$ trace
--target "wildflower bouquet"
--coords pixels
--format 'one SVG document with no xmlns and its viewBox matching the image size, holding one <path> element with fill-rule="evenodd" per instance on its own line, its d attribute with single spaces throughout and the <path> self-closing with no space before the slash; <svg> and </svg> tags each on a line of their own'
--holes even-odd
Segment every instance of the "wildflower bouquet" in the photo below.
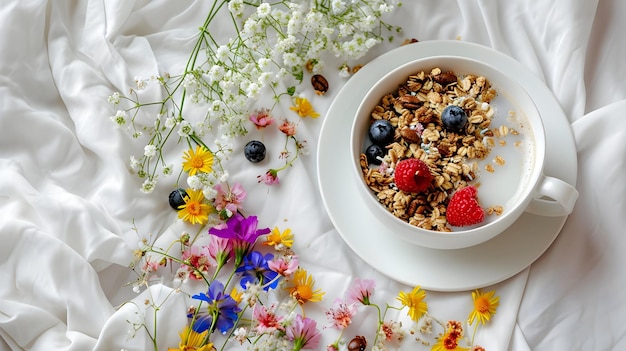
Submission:
<svg viewBox="0 0 626 351">
<path fill-rule="evenodd" d="M 452 321 L 444 323 L 429 315 L 425 292 L 419 286 L 408 292 L 399 292 L 395 305 L 374 303 L 375 281 L 356 279 L 346 295 L 324 310 L 325 322 L 312 318 L 306 306 L 323 300 L 325 293 L 310 273 L 300 265 L 298 254 L 293 250 L 294 236 L 290 228 L 259 228 L 259 218 L 243 209 L 248 193 L 241 184 L 230 179 L 227 164 L 233 152 L 232 142 L 252 131 L 260 131 L 275 125 L 285 138 L 285 146 L 278 156 L 282 164 L 258 175 L 257 181 L 269 185 L 279 183 L 278 173 L 290 167 L 306 150 L 306 141 L 299 138 L 296 129 L 301 118 L 318 116 L 302 85 L 305 75 L 321 73 L 325 66 L 325 55 L 333 55 L 343 60 L 337 71 L 344 76 L 351 74 L 349 63 L 360 58 L 372 47 L 399 29 L 386 23 L 383 17 L 402 4 L 383 0 L 314 0 L 306 1 L 214 0 L 183 71 L 175 76 L 165 72 L 147 79 L 135 77 L 135 86 L 126 96 L 116 92 L 108 98 L 118 109 L 112 119 L 116 125 L 129 131 L 135 139 L 145 141 L 143 155 L 130 157 L 130 166 L 143 181 L 141 191 L 149 194 L 156 188 L 159 177 L 177 173 L 168 202 L 186 229 L 173 237 L 162 235 L 146 237 L 137 230 L 142 242 L 131 265 L 138 277 L 131 285 L 137 294 L 157 283 L 172 287 L 172 294 L 182 294 L 189 308 L 182 312 L 187 323 L 166 326 L 179 331 L 179 345 L 159 345 L 157 341 L 160 302 L 150 299 L 145 302 L 153 317 L 131 325 L 132 331 L 145 333 L 152 342 L 154 350 L 220 350 L 240 347 L 255 350 L 347 349 L 364 350 L 369 342 L 374 350 L 385 350 L 388 344 L 400 342 L 409 333 L 421 345 L 437 350 L 467 350 L 474 342 L 463 335 L 463 323 Z M 500 302 L 493 292 L 472 294 L 475 307 L 468 319 L 478 325 L 487 322 Z M 366 308 L 375 310 L 375 329 L 370 336 L 345 337 L 357 313 Z M 233 21 L 232 37 L 225 40 L 212 35 L 213 21 L 218 16 L 227 16 Z M 285 98 L 292 116 L 277 122 L 272 112 L 283 104 Z M 252 162 L 264 157 L 263 145 L 256 145 L 252 153 L 245 156 Z M 387 312 L 406 310 L 409 325 L 389 316 Z M 322 334 L 326 330 L 335 330 L 334 342 L 321 346 Z M 163 98 L 158 101 L 146 101 L 155 88 Z M 273 106 L 257 106 L 257 101 L 273 101 Z"/>
</svg>

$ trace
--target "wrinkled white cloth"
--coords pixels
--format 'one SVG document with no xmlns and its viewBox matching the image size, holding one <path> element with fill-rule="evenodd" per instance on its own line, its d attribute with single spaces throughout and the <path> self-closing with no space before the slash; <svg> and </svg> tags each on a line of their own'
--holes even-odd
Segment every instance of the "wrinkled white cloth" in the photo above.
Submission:
<svg viewBox="0 0 626 351">
<path fill-rule="evenodd" d="M 136 77 L 146 77 L 168 71 L 180 73 L 210 1 L 91 0 L 70 2 L 35 0 L 6 0 L 0 8 L 0 262 L 0 348 L 8 350 L 150 350 L 150 342 L 141 332 L 132 337 L 130 321 L 141 316 L 143 300 L 149 295 L 158 300 L 170 292 L 159 284 L 137 296 L 124 285 L 129 279 L 127 268 L 138 240 L 133 225 L 146 234 L 179 230 L 165 199 L 170 190 L 164 182 L 151 196 L 139 192 L 140 180 L 128 171 L 129 155 L 141 155 L 143 146 L 115 127 L 109 118 L 115 112 L 106 98 L 115 91 L 127 92 Z M 512 278 L 487 288 L 496 290 L 502 301 L 491 324 L 480 330 L 476 340 L 488 350 L 558 350 L 573 349 L 618 350 L 626 348 L 626 308 L 618 291 L 626 284 L 623 229 L 626 224 L 626 191 L 622 176 L 626 168 L 626 84 L 624 22 L 626 3 L 620 0 L 584 1 L 410 0 L 388 20 L 404 28 L 400 38 L 463 40 L 489 46 L 516 59 L 545 81 L 562 106 L 572 126 L 578 153 L 578 204 L 552 247 L 533 265 Z M 262 171 L 235 157 L 228 166 L 234 180 L 240 181 L 249 192 L 245 211 L 258 215 L 263 226 L 271 227 L 285 220 L 296 235 L 296 253 L 325 293 L 326 305 L 341 296 L 354 277 L 377 280 L 376 302 L 393 302 L 399 290 L 411 289 L 385 277 L 351 252 L 332 225 L 317 190 L 315 148 L 322 120 L 304 120 L 298 128 L 301 138 L 308 140 L 311 154 L 302 158 L 274 188 L 257 183 L 256 176 Z M 464 320 L 471 305 L 469 292 L 448 293 L 428 292 L 429 310 L 440 319 Z M 159 345 L 177 346 L 178 334 L 164 322 L 184 325 L 185 302 L 174 295 L 161 308 Z M 322 117 L 344 82 L 329 69 L 330 91 L 323 97 L 311 97 Z M 364 62 L 399 45 L 399 40 L 374 47 Z M 371 334 L 367 324 L 353 330 L 353 334 Z M 402 349 L 414 350 L 417 344 L 406 341 Z M 320 345 L 330 343 L 335 335 L 326 335 Z"/>
</svg>

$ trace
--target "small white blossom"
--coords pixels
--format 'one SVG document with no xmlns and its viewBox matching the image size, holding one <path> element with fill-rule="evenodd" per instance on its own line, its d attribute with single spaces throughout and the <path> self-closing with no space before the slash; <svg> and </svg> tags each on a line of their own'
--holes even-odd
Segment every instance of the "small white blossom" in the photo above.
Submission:
<svg viewBox="0 0 626 351">
<path fill-rule="evenodd" d="M 227 61 L 230 50 L 229 47 L 225 45 L 221 45 L 217 50 L 216 53 L 216 59 L 222 62 Z"/>
<path fill-rule="evenodd" d="M 257 7 L 257 14 L 260 19 L 264 19 L 265 18 L 269 15 L 271 11 L 271 7 L 269 3 L 263 3 Z"/>
<path fill-rule="evenodd" d="M 188 121 L 184 121 L 180 123 L 180 126 L 178 132 L 179 136 L 186 138 L 193 134 L 193 129 L 191 125 Z"/>
<path fill-rule="evenodd" d="M 205 186 L 203 189 L 203 193 L 204 197 L 208 200 L 211 200 L 215 198 L 217 194 L 217 191 L 211 186 Z"/>
<path fill-rule="evenodd" d="M 165 121 L 165 126 L 167 129 L 171 129 L 171 128 L 175 127 L 178 122 L 176 118 L 172 117 L 167 117 Z"/>
<path fill-rule="evenodd" d="M 143 183 L 141 187 L 141 191 L 146 194 L 149 194 L 153 192 L 156 186 L 157 182 L 157 176 L 153 176 L 155 177 L 148 177 Z"/>
<path fill-rule="evenodd" d="M 171 163 L 170 165 L 164 166 L 162 171 L 164 175 L 171 175 L 173 172 L 173 167 L 174 167 Z"/>
<path fill-rule="evenodd" d="M 151 144 L 149 144 L 144 147 L 144 155 L 148 158 L 154 157 L 156 153 L 156 146 Z"/>
<path fill-rule="evenodd" d="M 137 90 L 142 90 L 146 88 L 148 82 L 140 77 L 137 76 L 134 78 Z"/>
<path fill-rule="evenodd" d="M 120 100 L 120 93 L 118 92 L 116 92 L 114 93 L 108 97 L 108 102 L 109 102 L 115 105 L 119 104 Z"/>
<path fill-rule="evenodd" d="M 199 176 L 197 175 L 192 175 L 194 176 L 190 176 L 187 178 L 187 182 L 188 186 L 194 190 L 198 190 L 202 188 L 203 188 L 203 183 Z"/>
<path fill-rule="evenodd" d="M 130 156 L 130 166 L 132 170 L 136 171 L 140 170 L 142 166 L 140 162 L 133 156 Z"/>
<path fill-rule="evenodd" d="M 228 2 L 228 8 L 231 13 L 236 17 L 241 17 L 243 14 L 244 7 L 243 0 L 232 0 Z"/>
<path fill-rule="evenodd" d="M 117 124 L 117 126 L 124 126 L 127 122 L 127 114 L 125 111 L 119 110 L 118 110 L 114 116 L 110 117 L 113 122 Z"/>
</svg>

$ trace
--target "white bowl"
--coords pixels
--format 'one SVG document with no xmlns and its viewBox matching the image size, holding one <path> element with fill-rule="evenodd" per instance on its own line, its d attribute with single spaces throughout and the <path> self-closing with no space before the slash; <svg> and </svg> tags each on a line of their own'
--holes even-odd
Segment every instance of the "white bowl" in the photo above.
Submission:
<svg viewBox="0 0 626 351">
<path fill-rule="evenodd" d="M 545 152 L 545 135 L 541 117 L 532 99 L 520 85 L 504 73 L 484 63 L 472 59 L 456 56 L 440 56 L 419 59 L 392 69 L 370 89 L 360 104 L 355 116 L 351 132 L 351 153 L 353 157 L 353 172 L 357 182 L 361 199 L 367 203 L 372 215 L 377 216 L 389 230 L 379 235 L 395 235 L 411 243 L 427 247 L 441 249 L 456 249 L 477 245 L 493 238 L 505 230 L 518 219 L 532 201 L 543 197 L 539 190 L 545 187 L 545 178 L 543 171 Z M 434 68 L 440 68 L 443 72 L 452 71 L 459 75 L 473 74 L 486 77 L 499 94 L 490 104 L 496 110 L 496 115 L 492 121 L 491 129 L 500 124 L 507 125 L 511 123 L 510 117 L 515 115 L 515 120 L 529 142 L 523 158 L 525 159 L 519 170 L 488 172 L 480 171 L 478 181 L 482 183 L 479 188 L 479 200 L 484 207 L 495 201 L 504 208 L 502 214 L 486 216 L 486 220 L 479 225 L 468 227 L 450 227 L 453 232 L 445 232 L 423 229 L 412 225 L 396 217 L 377 201 L 373 191 L 366 185 L 360 165 L 359 158 L 369 143 L 367 133 L 370 124 L 371 112 L 384 95 L 395 92 L 400 84 L 404 83 L 409 76 L 421 71 L 428 73 Z M 490 162 L 493 155 L 489 155 L 483 162 Z M 485 186 L 488 177 L 490 186 Z M 512 116 L 508 111 L 515 111 Z"/>
</svg>

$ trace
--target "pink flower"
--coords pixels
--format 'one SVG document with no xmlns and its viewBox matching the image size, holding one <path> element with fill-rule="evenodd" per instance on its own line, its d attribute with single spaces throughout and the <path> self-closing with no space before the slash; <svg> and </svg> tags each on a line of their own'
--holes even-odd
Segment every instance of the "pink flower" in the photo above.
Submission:
<svg viewBox="0 0 626 351">
<path fill-rule="evenodd" d="M 375 281 L 368 279 L 363 280 L 356 278 L 353 283 L 352 287 L 348 291 L 347 302 L 350 303 L 359 302 L 365 305 L 370 305 L 370 298 L 374 291 L 375 285 Z"/>
<path fill-rule="evenodd" d="M 398 341 L 402 340 L 404 336 L 403 333 L 402 328 L 400 323 L 392 321 L 386 321 L 380 326 L 380 330 L 386 341 L 392 341 L 396 340 Z"/>
<path fill-rule="evenodd" d="M 264 184 L 269 185 L 278 184 L 279 182 L 278 173 L 277 171 L 273 169 L 269 169 L 265 174 L 261 176 L 257 176 L 258 180 L 258 184 L 259 183 L 263 182 Z"/>
<path fill-rule="evenodd" d="M 286 258 L 280 257 L 270 261 L 268 263 L 269 268 L 273 271 L 285 277 L 290 275 L 294 273 L 298 267 L 299 263 L 297 256 L 293 255 Z"/>
<path fill-rule="evenodd" d="M 292 136 L 296 134 L 296 126 L 294 123 L 284 119 L 281 125 L 278 127 L 281 132 L 288 136 Z"/>
<path fill-rule="evenodd" d="M 355 304 L 347 304 L 339 298 L 334 301 L 333 307 L 327 311 L 325 313 L 328 319 L 332 324 L 332 326 L 340 330 L 347 328 L 351 324 L 352 318 L 357 312 L 357 308 Z"/>
<path fill-rule="evenodd" d="M 233 256 L 232 251 L 232 244 L 231 240 L 223 238 L 213 235 L 211 235 L 209 244 L 207 247 L 209 254 L 216 262 L 218 266 L 222 266 Z"/>
<path fill-rule="evenodd" d="M 281 323 L 284 317 L 276 315 L 272 310 L 275 308 L 273 304 L 269 310 L 266 306 L 256 305 L 253 312 L 254 319 L 258 322 L 256 329 L 259 334 L 270 333 L 276 330 L 285 330 Z"/>
<path fill-rule="evenodd" d="M 226 188 L 223 188 L 223 184 L 218 184 L 214 186 L 214 191 L 215 189 L 217 193 L 214 202 L 216 210 L 221 211 L 225 209 L 232 213 L 236 212 L 242 208 L 242 204 L 245 199 L 247 194 L 241 184 L 236 182 L 231 186 L 225 185 Z"/>
<path fill-rule="evenodd" d="M 261 129 L 266 127 L 272 124 L 274 121 L 273 117 L 269 114 L 269 110 L 267 109 L 262 109 L 252 114 L 249 118 L 255 125 L 257 129 Z"/>
<path fill-rule="evenodd" d="M 317 330 L 317 326 L 315 320 L 308 318 L 304 318 L 298 314 L 286 330 L 286 335 L 287 339 L 293 341 L 294 343 L 293 351 L 297 351 L 303 349 L 316 349 L 321 339 L 321 333 Z"/>
<path fill-rule="evenodd" d="M 199 280 L 203 280 L 203 274 L 207 273 L 210 266 L 211 268 L 211 263 L 208 258 L 209 254 L 208 249 L 195 246 L 193 246 L 186 250 L 182 254 L 182 259 L 187 264 L 181 265 L 181 268 L 185 268 L 189 271 L 191 279 Z"/>
</svg>

